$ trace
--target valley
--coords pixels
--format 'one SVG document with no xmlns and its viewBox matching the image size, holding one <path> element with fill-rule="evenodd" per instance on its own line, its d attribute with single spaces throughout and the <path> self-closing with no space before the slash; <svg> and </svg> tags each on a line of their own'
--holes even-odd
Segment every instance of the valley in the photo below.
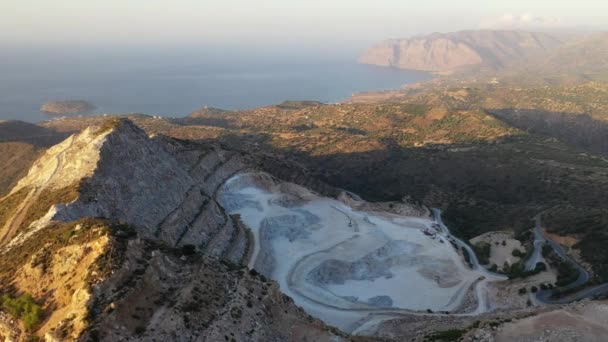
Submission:
<svg viewBox="0 0 608 342">
<path fill-rule="evenodd" d="M 194 253 L 203 259 L 194 263 L 222 262 L 241 273 L 245 266 L 264 279 L 276 281 L 276 291 L 292 299 L 293 305 L 326 324 L 317 334 L 333 334 L 330 327 L 365 338 L 379 337 L 397 322 L 415 321 L 420 317 L 433 322 L 417 335 L 458 326 L 471 326 L 478 320 L 508 319 L 553 303 L 565 303 L 604 293 L 604 286 L 580 289 L 581 281 L 565 290 L 576 287 L 575 292 L 558 300 L 550 298 L 551 292 L 544 290 L 523 295 L 516 293 L 520 287 L 541 287 L 558 272 L 550 267 L 536 278 L 509 279 L 509 275 L 489 271 L 461 233 L 454 235 L 442 220 L 442 210 L 409 201 L 368 202 L 354 193 L 336 188 L 312 178 L 306 170 L 277 156 L 239 152 L 205 142 L 197 142 L 147 134 L 128 119 L 105 119 L 49 149 L 1 202 L 15 206 L 14 215 L 4 216 L 2 254 L 11 261 L 24 253 L 34 255 L 11 266 L 10 270 L 26 267 L 55 267 L 57 261 L 36 262 L 47 252 L 32 242 L 42 239 L 55 229 L 64 229 L 75 236 L 81 236 L 74 223 L 96 217 L 125 227 L 110 229 L 106 238 L 139 247 L 131 251 L 118 252 L 109 262 L 113 270 L 95 271 L 100 286 L 119 287 L 136 297 L 147 286 L 166 287 L 137 276 L 131 280 L 124 278 L 134 261 L 128 258 L 144 258 L 157 248 L 176 254 L 181 264 Z M 135 314 L 139 319 L 119 324 L 115 319 L 133 309 L 127 305 L 112 314 L 108 312 L 93 321 L 80 323 L 70 334 L 85 334 L 112 321 L 125 327 L 122 333 L 104 327 L 104 339 L 132 336 L 142 329 L 169 332 L 171 325 Z M 10 272 L 0 274 L 5 282 L 21 290 L 30 289 L 37 276 L 31 275 L 27 281 Z M 103 313 L 112 301 L 93 291 L 95 307 Z M 144 301 L 152 312 L 167 310 L 163 301 L 154 304 Z M 63 320 L 59 309 L 41 331 L 48 331 L 54 322 Z M 134 118 L 150 129 L 148 118 Z M 25 221 L 20 218 L 25 211 L 35 218 Z M 531 260 L 536 260 L 541 244 L 537 244 Z M 65 308 L 78 304 L 60 299 Z M 177 308 L 167 318 L 174 318 L 182 312 Z"/>
<path fill-rule="evenodd" d="M 430 35 L 383 42 L 363 54 L 363 63 L 436 72 L 436 79 L 395 90 L 357 94 L 339 103 L 293 100 L 257 108 L 234 110 L 204 107 L 183 117 L 136 114 L 110 114 L 64 117 L 33 124 L 16 121 L 0 122 L 0 341 L 325 341 L 329 342 L 428 341 L 603 341 L 608 307 L 608 210 L 604 204 L 608 188 L 608 86 L 604 83 L 605 35 L 566 36 L 518 31 L 483 30 Z M 66 101 L 50 105 L 74 112 L 92 109 L 86 103 Z"/>
</svg>

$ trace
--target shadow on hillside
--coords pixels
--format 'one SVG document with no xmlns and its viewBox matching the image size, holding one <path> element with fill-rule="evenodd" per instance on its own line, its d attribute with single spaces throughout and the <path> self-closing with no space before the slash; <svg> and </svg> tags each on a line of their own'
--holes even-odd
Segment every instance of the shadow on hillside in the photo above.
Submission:
<svg viewBox="0 0 608 342">
<path fill-rule="evenodd" d="M 579 114 L 559 112 L 553 112 L 531 109 L 522 109 L 504 108 L 506 109 L 488 110 L 488 114 L 492 115 L 501 120 L 513 126 L 523 130 L 556 138 L 566 143 L 591 152 L 606 154 L 608 153 L 608 122 L 597 120 L 587 114 Z"/>
<path fill-rule="evenodd" d="M 41 147 L 49 147 L 58 143 L 65 139 L 70 134 L 66 133 L 61 133 L 54 130 L 33 124 L 20 121 L 6 121 L 0 123 L 0 143 L 13 142 L 17 142 L 29 144 Z"/>
<path fill-rule="evenodd" d="M 447 221 L 464 237 L 472 237 L 484 231 L 507 229 L 523 230 L 530 227 L 530 218 L 543 209 L 566 203 L 581 207 L 597 208 L 604 206 L 605 196 L 608 191 L 608 177 L 590 172 L 597 164 L 586 164 L 587 159 L 581 158 L 578 150 L 549 148 L 539 143 L 530 143 L 527 137 L 511 137 L 500 143 L 477 143 L 465 145 L 442 145 L 427 147 L 403 148 L 395 141 L 383 141 L 385 148 L 365 152 L 313 155 L 292 149 L 277 148 L 271 144 L 271 137 L 266 134 L 248 134 L 230 133 L 220 139 L 227 148 L 276 159 L 277 163 L 267 163 L 265 171 L 275 173 L 282 168 L 277 165 L 301 165 L 309 176 L 333 186 L 351 191 L 370 201 L 402 200 L 406 195 L 410 201 L 444 209 Z M 539 163 L 538 160 L 550 160 L 571 166 L 580 163 L 580 168 L 555 167 L 555 163 Z M 288 180 L 284 175 L 275 175 L 280 178 Z M 590 177 L 601 177 L 592 181 Z"/>
<path fill-rule="evenodd" d="M 292 149 L 278 148 L 273 145 L 270 135 L 232 133 L 221 137 L 225 147 L 273 160 L 262 164 L 262 169 L 284 180 L 294 181 L 293 173 L 284 171 L 286 166 L 301 165 L 308 179 L 318 179 L 326 184 L 351 191 L 370 201 L 404 200 L 444 209 L 443 218 L 455 234 L 467 240 L 489 231 L 515 231 L 515 237 L 523 241 L 530 240 L 533 216 L 548 209 L 567 206 L 573 209 L 552 222 L 551 232 L 566 233 L 565 227 L 572 223 L 579 227 L 578 238 L 587 258 L 608 282 L 608 270 L 601 268 L 608 260 L 608 253 L 597 253 L 598 249 L 596 241 L 608 241 L 608 224 L 601 218 L 608 215 L 605 204 L 605 195 L 608 191 L 608 167 L 606 162 L 581 155 L 580 150 L 549 142 L 545 138 L 525 135 L 507 138 L 499 143 L 479 143 L 411 148 L 403 148 L 395 141 L 384 141 L 384 148 L 365 152 L 313 155 Z M 313 189 L 318 188 L 299 182 Z"/>
</svg>

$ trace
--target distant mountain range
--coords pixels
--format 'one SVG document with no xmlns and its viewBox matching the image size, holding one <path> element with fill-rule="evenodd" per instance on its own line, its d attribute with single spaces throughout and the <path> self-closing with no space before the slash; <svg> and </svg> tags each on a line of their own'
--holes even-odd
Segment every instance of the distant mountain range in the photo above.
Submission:
<svg viewBox="0 0 608 342">
<path fill-rule="evenodd" d="M 538 33 L 519 31 L 489 30 L 472 30 L 449 33 L 434 33 L 429 35 L 413 37 L 408 39 L 395 39 L 382 42 L 364 52 L 359 59 L 361 63 L 405 69 L 432 71 L 451 71 L 466 68 L 480 68 L 501 69 L 513 63 L 530 60 L 551 54 L 567 44 L 572 38 L 564 38 L 545 33 Z"/>
</svg>

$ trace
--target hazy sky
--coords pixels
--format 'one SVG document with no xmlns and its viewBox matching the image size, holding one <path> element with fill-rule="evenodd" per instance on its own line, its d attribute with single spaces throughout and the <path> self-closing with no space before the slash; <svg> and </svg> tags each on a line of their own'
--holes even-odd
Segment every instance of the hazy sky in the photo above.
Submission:
<svg viewBox="0 0 608 342">
<path fill-rule="evenodd" d="M 139 46 L 155 45 L 160 46 L 182 45 L 191 46 L 243 46 L 261 49 L 286 46 L 302 46 L 358 48 L 379 40 L 435 31 L 448 31 L 486 27 L 513 27 L 608 26 L 608 0 L 429 0 L 166 0 L 0 0 L 0 43 L 27 46 L 41 44 L 78 44 L 95 46 L 101 44 Z"/>
</svg>

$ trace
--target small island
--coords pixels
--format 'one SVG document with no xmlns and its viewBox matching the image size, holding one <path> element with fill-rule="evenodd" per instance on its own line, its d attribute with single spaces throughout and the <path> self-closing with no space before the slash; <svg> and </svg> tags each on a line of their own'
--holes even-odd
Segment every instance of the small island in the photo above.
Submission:
<svg viewBox="0 0 608 342">
<path fill-rule="evenodd" d="M 74 101 L 54 101 L 45 103 L 41 106 L 40 111 L 47 114 L 52 115 L 66 115 L 85 114 L 94 110 L 95 106 L 88 102 L 80 100 Z"/>
</svg>

